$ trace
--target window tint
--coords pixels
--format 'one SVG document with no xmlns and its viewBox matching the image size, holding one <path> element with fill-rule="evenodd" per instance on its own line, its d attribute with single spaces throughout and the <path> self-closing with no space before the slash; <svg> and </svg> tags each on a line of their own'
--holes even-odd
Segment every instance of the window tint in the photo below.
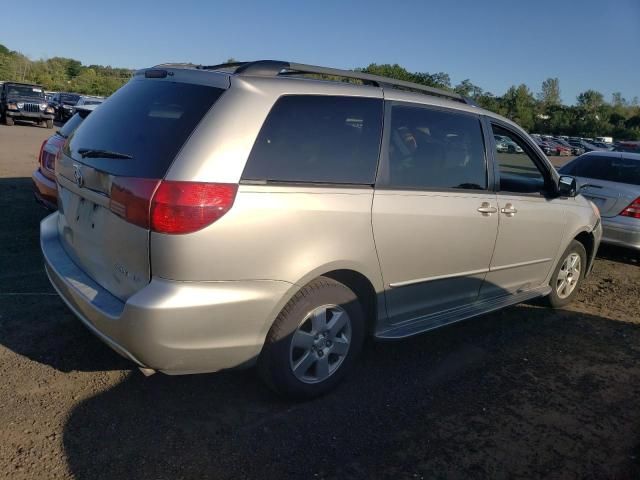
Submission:
<svg viewBox="0 0 640 480">
<path fill-rule="evenodd" d="M 71 135 L 66 154 L 70 154 L 75 160 L 111 174 L 123 176 L 155 178 L 163 177 L 177 153 L 204 115 L 223 92 L 223 89 L 200 85 L 149 80 L 135 80 L 126 84 L 87 117 L 80 128 Z M 79 149 L 105 150 L 130 155 L 133 159 L 84 158 L 78 153 Z"/>
<path fill-rule="evenodd" d="M 587 156 L 580 157 L 566 167 L 561 169 L 561 173 L 566 173 L 577 176 L 600 180 L 624 183 L 636 185 L 640 185 L 640 160 L 636 160 L 617 157 L 605 156 Z"/>
<path fill-rule="evenodd" d="M 243 180 L 352 184 L 373 184 L 375 180 L 382 124 L 382 100 L 378 99 L 331 96 L 300 95 L 281 97 L 273 107 L 255 142 L 243 174 Z"/>
<path fill-rule="evenodd" d="M 388 150 L 388 168 L 381 173 L 380 184 L 395 188 L 458 189 L 487 189 L 487 179 L 484 144 L 480 121 L 475 116 L 426 108 L 403 106 L 394 106 L 392 110 Z"/>
<path fill-rule="evenodd" d="M 514 192 L 519 193 L 542 193 L 545 189 L 545 179 L 534 160 L 534 154 L 525 142 L 518 136 L 496 125 L 492 125 L 494 136 L 502 137 L 501 141 L 496 140 L 496 158 L 499 166 L 500 184 L 500 191 Z"/>
</svg>

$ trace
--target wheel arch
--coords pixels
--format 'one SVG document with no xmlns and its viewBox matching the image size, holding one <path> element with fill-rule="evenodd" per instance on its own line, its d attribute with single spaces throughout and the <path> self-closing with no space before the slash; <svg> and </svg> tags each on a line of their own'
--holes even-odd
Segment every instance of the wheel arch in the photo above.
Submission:
<svg viewBox="0 0 640 480">
<path fill-rule="evenodd" d="M 585 276 L 591 272 L 592 267 L 595 260 L 595 250 L 594 252 L 596 241 L 593 232 L 584 230 L 574 236 L 573 239 L 577 241 L 582 244 L 586 251 L 587 255 L 587 267 L 585 272 Z"/>
<path fill-rule="evenodd" d="M 344 284 L 351 289 L 361 301 L 364 311 L 368 335 L 373 333 L 379 317 L 384 317 L 386 313 L 386 306 L 384 296 L 384 290 L 381 275 L 377 282 L 356 266 L 349 264 L 329 264 L 310 272 L 299 280 L 292 284 L 288 291 L 272 311 L 262 333 L 265 339 L 268 332 L 282 310 L 295 296 L 301 289 L 316 279 L 323 276 L 330 278 Z"/>
</svg>

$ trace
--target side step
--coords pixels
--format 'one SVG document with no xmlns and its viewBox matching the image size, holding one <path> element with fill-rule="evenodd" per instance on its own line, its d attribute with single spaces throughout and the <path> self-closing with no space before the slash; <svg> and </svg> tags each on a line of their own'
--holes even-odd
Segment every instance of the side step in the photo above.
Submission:
<svg viewBox="0 0 640 480">
<path fill-rule="evenodd" d="M 459 307 L 409 320 L 386 329 L 376 332 L 374 338 L 382 340 L 394 340 L 408 337 L 463 320 L 494 311 L 539 297 L 547 295 L 551 292 L 551 286 L 545 286 L 534 289 L 502 296 L 476 302 L 470 305 Z"/>
</svg>

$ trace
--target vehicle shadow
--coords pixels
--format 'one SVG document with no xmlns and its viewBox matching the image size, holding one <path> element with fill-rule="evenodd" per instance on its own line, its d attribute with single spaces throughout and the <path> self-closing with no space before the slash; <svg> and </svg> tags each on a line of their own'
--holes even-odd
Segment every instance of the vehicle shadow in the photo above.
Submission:
<svg viewBox="0 0 640 480">
<path fill-rule="evenodd" d="M 640 266 L 640 252 L 632 249 L 606 244 L 601 244 L 597 253 L 597 257 L 602 259 L 633 265 Z"/>
<path fill-rule="evenodd" d="M 0 178 L 0 210 L 3 214 L 0 218 L 0 304 L 0 345 L 40 363 L 47 364 L 60 371 L 83 370 L 87 371 L 125 369 L 132 366 L 94 338 L 71 313 L 52 288 L 44 270 L 39 244 L 39 222 L 50 213 L 34 201 L 31 178 Z M 80 355 L 85 359 L 81 362 L 76 361 L 74 355 Z"/>
<path fill-rule="evenodd" d="M 368 344 L 354 374 L 335 391 L 322 398 L 303 403 L 289 403 L 264 388 L 251 370 L 182 377 L 129 375 L 124 382 L 77 405 L 69 416 L 62 435 L 66 461 L 74 478 L 326 478 L 421 477 L 547 477 L 638 478 L 640 469 L 633 457 L 640 439 L 640 325 L 567 311 L 555 311 L 522 305 L 395 343 Z"/>
</svg>

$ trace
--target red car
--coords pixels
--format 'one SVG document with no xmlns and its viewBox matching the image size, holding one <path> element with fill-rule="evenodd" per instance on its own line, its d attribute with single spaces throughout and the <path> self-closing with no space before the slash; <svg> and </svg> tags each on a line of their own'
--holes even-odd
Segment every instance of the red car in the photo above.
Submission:
<svg viewBox="0 0 640 480">
<path fill-rule="evenodd" d="M 83 121 L 97 105 L 83 107 L 77 107 L 75 115 L 51 137 L 44 141 L 41 147 L 39 155 L 39 167 L 33 172 L 32 177 L 34 185 L 34 193 L 36 200 L 46 208 L 50 210 L 57 210 L 57 189 L 55 177 L 55 159 L 69 136 Z"/>
</svg>

